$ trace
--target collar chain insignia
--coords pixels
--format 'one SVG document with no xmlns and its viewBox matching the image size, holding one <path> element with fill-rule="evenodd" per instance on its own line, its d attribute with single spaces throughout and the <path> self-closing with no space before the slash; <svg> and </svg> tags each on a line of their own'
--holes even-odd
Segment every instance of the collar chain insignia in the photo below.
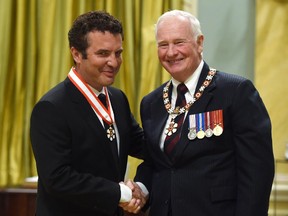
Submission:
<svg viewBox="0 0 288 216">
<path fill-rule="evenodd" d="M 206 76 L 205 80 L 199 89 L 194 95 L 192 100 L 188 102 L 185 106 L 181 107 L 172 108 L 169 98 L 169 96 L 168 91 L 169 93 L 169 88 L 172 82 L 172 80 L 169 81 L 163 89 L 163 101 L 166 109 L 169 114 L 172 118 L 172 120 L 176 118 L 179 115 L 184 113 L 189 110 L 192 105 L 201 97 L 206 87 L 208 87 L 211 82 L 213 78 L 216 73 L 216 69 L 210 69 L 207 76 Z"/>
</svg>

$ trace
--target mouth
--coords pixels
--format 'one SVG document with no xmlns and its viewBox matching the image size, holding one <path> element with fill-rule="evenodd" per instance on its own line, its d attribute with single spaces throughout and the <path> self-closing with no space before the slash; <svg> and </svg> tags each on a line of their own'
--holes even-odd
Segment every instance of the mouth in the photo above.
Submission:
<svg viewBox="0 0 288 216">
<path fill-rule="evenodd" d="M 101 72 L 106 73 L 114 73 L 114 71 L 112 70 L 104 70 Z"/>
<path fill-rule="evenodd" d="M 110 78 L 114 78 L 115 74 L 116 74 L 114 70 L 103 70 L 102 72 L 106 77 Z"/>
<path fill-rule="evenodd" d="M 182 61 L 183 59 L 182 57 L 181 59 L 172 60 L 168 60 L 166 61 L 170 64 L 176 64 Z"/>
</svg>

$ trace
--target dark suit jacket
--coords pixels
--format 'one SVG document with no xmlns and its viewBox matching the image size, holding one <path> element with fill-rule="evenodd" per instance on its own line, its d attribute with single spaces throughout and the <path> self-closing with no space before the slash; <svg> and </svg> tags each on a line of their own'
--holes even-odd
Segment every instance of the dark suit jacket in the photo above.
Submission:
<svg viewBox="0 0 288 216">
<path fill-rule="evenodd" d="M 223 109 L 224 129 L 222 136 L 213 136 L 209 138 L 189 140 L 187 136 L 188 132 L 188 118 L 186 117 L 183 127 L 181 139 L 177 146 L 176 158 L 175 162 L 171 162 L 167 156 L 160 150 L 159 142 L 168 114 L 164 107 L 162 96 L 164 84 L 144 98 L 141 103 L 141 116 L 148 154 L 147 159 L 138 168 L 136 180 L 144 183 L 150 192 L 150 216 L 167 216 L 168 211 L 172 212 L 172 216 L 262 216 L 267 215 L 270 192 L 274 173 L 274 161 L 272 148 L 270 119 L 258 92 L 250 81 L 241 77 L 218 71 L 209 86 L 205 90 L 201 98 L 192 105 L 187 116 L 193 114 L 216 110 Z M 205 79 L 209 70 L 208 64 L 204 64 L 196 90 L 198 90 Z"/>
<path fill-rule="evenodd" d="M 111 87 L 107 87 L 110 97 L 120 138 L 120 150 L 119 161 L 115 162 L 106 134 L 101 123 L 91 107 L 85 98 L 67 77 L 66 80 L 51 90 L 38 102 L 33 110 L 31 117 L 31 140 L 34 153 L 36 160 L 39 178 L 38 185 L 37 210 L 37 216 L 70 216 L 74 215 L 83 216 L 111 216 L 116 214 L 120 196 L 120 188 L 118 183 L 124 179 L 128 154 L 132 156 L 141 157 L 140 153 L 143 134 L 142 130 L 131 114 L 127 98 L 122 91 Z"/>
</svg>

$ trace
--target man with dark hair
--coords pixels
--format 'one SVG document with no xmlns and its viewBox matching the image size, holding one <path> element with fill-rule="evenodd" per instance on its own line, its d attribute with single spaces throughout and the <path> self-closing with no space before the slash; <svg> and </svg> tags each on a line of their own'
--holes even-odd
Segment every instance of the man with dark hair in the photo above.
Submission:
<svg viewBox="0 0 288 216">
<path fill-rule="evenodd" d="M 36 161 L 39 178 L 36 215 L 41 216 L 119 216 L 124 214 L 119 206 L 131 202 L 135 208 L 130 211 L 137 211 L 145 204 L 145 200 L 139 187 L 134 183 L 123 184 L 128 155 L 141 158 L 143 134 L 142 130 L 131 113 L 128 101 L 124 93 L 120 90 L 109 86 L 113 83 L 122 62 L 122 50 L 123 32 L 121 23 L 107 12 L 95 11 L 81 15 L 77 18 L 68 34 L 71 53 L 75 64 L 71 69 L 67 78 L 45 94 L 35 106 L 32 112 L 30 133 L 32 146 Z"/>
</svg>

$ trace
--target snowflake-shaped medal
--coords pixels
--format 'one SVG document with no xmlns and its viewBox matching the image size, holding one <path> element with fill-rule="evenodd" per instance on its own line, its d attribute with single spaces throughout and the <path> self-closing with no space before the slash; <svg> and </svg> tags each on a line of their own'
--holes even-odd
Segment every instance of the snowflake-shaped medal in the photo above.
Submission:
<svg viewBox="0 0 288 216">
<path fill-rule="evenodd" d="M 110 126 L 107 130 L 107 136 L 110 141 L 113 141 L 115 138 L 115 133 L 114 129 Z"/>
<path fill-rule="evenodd" d="M 177 131 L 178 123 L 176 123 L 173 121 L 172 120 L 167 128 L 166 127 L 165 134 L 168 136 L 170 136 Z"/>
</svg>

